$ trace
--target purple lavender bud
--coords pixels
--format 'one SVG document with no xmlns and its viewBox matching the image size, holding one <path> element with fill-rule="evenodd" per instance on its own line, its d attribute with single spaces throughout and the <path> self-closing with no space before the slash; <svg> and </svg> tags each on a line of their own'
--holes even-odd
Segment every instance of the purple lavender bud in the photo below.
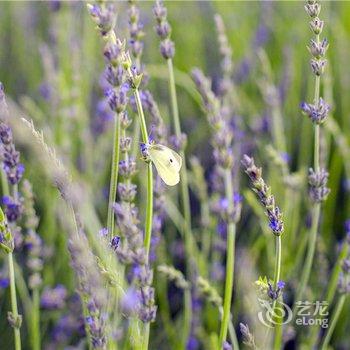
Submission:
<svg viewBox="0 0 350 350">
<path fill-rule="evenodd" d="M 126 153 L 130 151 L 131 147 L 132 139 L 129 137 L 122 137 L 120 141 L 120 148 L 121 152 Z"/>
<path fill-rule="evenodd" d="M 146 143 L 141 143 L 140 146 L 140 151 L 143 159 L 147 160 L 148 159 L 149 159 L 148 145 L 144 144 Z"/>
<path fill-rule="evenodd" d="M 310 197 L 313 202 L 319 203 L 325 200 L 330 192 L 330 189 L 325 186 L 327 186 L 328 176 L 329 176 L 328 172 L 324 169 L 320 169 L 320 170 L 315 172 L 311 167 L 309 170 L 309 175 L 308 177 L 310 186 L 309 193 Z"/>
<path fill-rule="evenodd" d="M 116 251 L 119 246 L 120 240 L 120 236 L 114 236 L 111 240 L 110 244 L 112 248 L 112 249 Z"/>
<path fill-rule="evenodd" d="M 127 160 L 123 160 L 119 162 L 119 174 L 124 177 L 129 178 L 136 174 L 137 169 L 135 160 L 132 158 L 131 158 Z"/>
<path fill-rule="evenodd" d="M 41 299 L 40 304 L 43 309 L 52 310 L 62 309 L 65 305 L 66 298 L 67 296 L 67 292 L 66 288 L 62 285 L 58 285 L 54 288 L 45 288 L 41 296 Z"/>
<path fill-rule="evenodd" d="M 305 10 L 311 18 L 314 18 L 318 16 L 320 12 L 321 9 L 321 5 L 319 3 L 313 2 L 315 3 L 307 3 L 304 8 L 305 8 Z"/>
<path fill-rule="evenodd" d="M 10 127 L 4 123 L 1 123 L 0 126 L 0 138 L 1 142 L 5 145 L 9 145 L 13 142 L 12 131 Z"/>
<path fill-rule="evenodd" d="M 303 112 L 307 115 L 308 115 L 312 122 L 313 122 L 317 124 L 322 124 L 325 120 L 326 119 L 331 108 L 321 97 L 317 105 L 311 104 L 304 102 L 301 104 L 301 108 Z"/>
<path fill-rule="evenodd" d="M 130 125 L 132 121 L 131 120 L 128 116 L 128 113 L 125 111 L 123 112 L 119 115 L 121 123 L 121 127 L 124 129 L 128 128 Z"/>
<path fill-rule="evenodd" d="M 111 65 L 108 65 L 106 68 L 105 73 L 105 77 L 109 84 L 116 87 L 122 85 L 123 81 L 123 74 L 124 72 L 122 66 L 119 65 L 115 67 Z"/>
<path fill-rule="evenodd" d="M 158 22 L 162 22 L 162 21 L 166 20 L 167 16 L 167 10 L 164 6 L 163 2 L 157 0 L 155 5 L 153 8 L 153 13 L 155 17 Z"/>
<path fill-rule="evenodd" d="M 14 200 L 12 197 L 8 196 L 2 196 L 2 201 L 5 207 L 5 213 L 8 221 L 10 222 L 14 222 L 18 220 L 21 216 L 23 212 L 23 206 L 21 202 Z"/>
<path fill-rule="evenodd" d="M 116 17 L 115 9 L 113 4 L 110 3 L 106 5 L 102 7 L 102 6 L 96 4 L 92 5 L 88 4 L 88 10 L 93 20 L 97 25 L 98 28 L 103 36 L 107 34 L 109 31 L 113 29 L 115 25 Z"/>
<path fill-rule="evenodd" d="M 170 37 L 171 32 L 171 28 L 168 22 L 163 22 L 156 26 L 156 31 L 159 37 L 163 40 Z"/>
<path fill-rule="evenodd" d="M 311 58 L 310 63 L 313 73 L 317 76 L 321 76 L 324 72 L 324 71 L 327 61 L 326 59 L 312 59 Z"/>
<path fill-rule="evenodd" d="M 314 41 L 316 40 L 311 39 L 311 43 L 309 47 L 309 50 L 312 55 L 316 58 L 318 59 L 324 56 L 328 48 L 328 42 L 326 38 L 325 37 L 322 41 L 318 42 Z"/>
<path fill-rule="evenodd" d="M 173 58 L 175 54 L 175 47 L 174 42 L 169 39 L 166 39 L 160 43 L 160 49 L 162 56 L 166 59 Z"/>
<path fill-rule="evenodd" d="M 117 92 L 113 89 L 109 89 L 105 92 L 105 96 L 107 97 L 110 108 L 118 113 L 119 113 L 123 112 L 126 108 L 127 102 L 128 102 L 127 93 L 127 89 L 123 88 L 119 88 Z"/>
<path fill-rule="evenodd" d="M 286 283 L 284 281 L 280 280 L 279 282 L 278 280 L 277 287 L 278 289 L 283 290 L 285 287 Z"/>
<path fill-rule="evenodd" d="M 310 27 L 312 31 L 313 31 L 315 35 L 319 35 L 322 31 L 324 23 L 324 21 L 320 20 L 317 16 L 310 21 Z"/>
<path fill-rule="evenodd" d="M 131 183 L 119 183 L 118 186 L 118 194 L 121 200 L 125 202 L 133 202 L 137 193 L 137 186 Z"/>
</svg>

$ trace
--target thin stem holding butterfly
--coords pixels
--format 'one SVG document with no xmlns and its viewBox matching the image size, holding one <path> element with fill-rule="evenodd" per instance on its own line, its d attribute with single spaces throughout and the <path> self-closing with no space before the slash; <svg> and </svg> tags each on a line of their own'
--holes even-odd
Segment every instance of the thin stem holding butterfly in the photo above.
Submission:
<svg viewBox="0 0 350 350">
<path fill-rule="evenodd" d="M 149 254 L 151 239 L 152 228 L 153 208 L 153 174 L 152 163 L 148 161 L 147 166 L 147 197 L 146 216 L 145 231 L 144 244 L 146 252 L 147 260 Z M 138 88 L 142 78 L 142 75 L 137 75 L 132 72 L 131 67 L 131 61 L 130 57 L 126 54 L 126 62 L 127 66 L 126 70 L 129 78 L 131 82 L 131 86 L 133 90 L 140 122 L 141 132 L 143 141 L 145 144 L 149 144 L 149 140 L 145 118 L 141 100 Z"/>
</svg>

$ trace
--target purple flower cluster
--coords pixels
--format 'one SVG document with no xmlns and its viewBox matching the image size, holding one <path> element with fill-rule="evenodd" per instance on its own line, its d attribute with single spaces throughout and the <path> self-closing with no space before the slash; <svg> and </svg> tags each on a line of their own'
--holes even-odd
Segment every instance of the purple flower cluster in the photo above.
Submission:
<svg viewBox="0 0 350 350">
<path fill-rule="evenodd" d="M 262 177 L 262 169 L 255 166 L 254 159 L 246 155 L 244 155 L 242 162 L 244 168 L 246 173 L 249 177 L 252 183 L 253 190 L 258 196 L 262 204 L 266 210 L 266 214 L 269 220 L 269 226 L 272 231 L 276 236 L 280 236 L 283 232 L 284 226 L 282 218 L 282 214 L 278 206 L 275 205 L 275 201 L 274 197 L 271 193 L 270 187 L 266 184 Z"/>
<path fill-rule="evenodd" d="M 229 44 L 228 39 L 226 33 L 225 26 L 222 18 L 220 15 L 216 14 L 214 18 L 215 19 L 216 29 L 218 34 L 219 50 L 222 57 L 221 67 L 223 74 L 223 78 L 220 83 L 220 95 L 225 95 L 231 91 L 232 93 L 232 86 L 233 82 L 232 77 L 233 72 L 232 49 Z"/>
<path fill-rule="evenodd" d="M 0 137 L 1 147 L 0 149 L 3 168 L 6 174 L 8 182 L 12 185 L 18 184 L 21 179 L 23 175 L 24 169 L 24 165 L 20 163 L 20 152 L 16 151 L 15 146 L 13 141 L 12 130 L 7 124 L 5 120 L 1 114 L 0 119 Z M 7 109 L 5 98 L 4 88 L 2 83 L 0 83 L 0 102 L 2 106 L 0 110 Z"/>
<path fill-rule="evenodd" d="M 309 174 L 308 178 L 310 187 L 309 190 L 309 194 L 312 201 L 316 203 L 319 203 L 325 200 L 330 192 L 330 189 L 326 187 L 327 183 L 329 174 L 328 173 L 325 169 L 321 169 L 318 171 L 314 171 L 311 167 L 309 170 Z"/>
<path fill-rule="evenodd" d="M 90 13 L 91 17 L 96 24 L 102 36 L 106 36 L 114 28 L 116 21 L 116 14 L 114 5 L 110 3 L 107 4 L 102 2 L 101 4 L 95 4 L 93 5 L 89 4 L 87 5 L 89 13 Z"/>
<path fill-rule="evenodd" d="M 78 289 L 83 303 L 85 303 L 87 314 L 84 320 L 92 341 L 93 348 L 98 349 L 105 349 L 107 340 L 105 332 L 106 320 L 102 310 L 106 310 L 107 296 L 105 288 L 93 254 L 90 247 L 84 232 L 80 229 L 80 233 L 74 233 L 69 241 L 69 245 L 68 246 L 71 257 L 71 263 L 78 280 Z"/>
<path fill-rule="evenodd" d="M 75 294 L 67 300 L 67 304 L 69 312 L 64 314 L 58 319 L 53 328 L 51 335 L 51 341 L 47 347 L 48 350 L 53 350 L 58 348 L 62 348 L 63 346 L 69 344 L 71 338 L 78 339 L 85 336 L 84 319 L 82 315 L 81 301 L 78 295 Z"/>
<path fill-rule="evenodd" d="M 211 89 L 211 83 L 209 79 L 205 77 L 203 73 L 198 69 L 194 69 L 192 72 L 192 77 L 201 95 L 208 120 L 214 131 L 212 134 L 212 142 L 215 165 L 214 178 L 216 183 L 215 186 L 218 190 L 222 190 L 218 184 L 218 182 L 224 182 L 225 170 L 232 171 L 234 154 L 233 153 L 233 132 L 229 117 L 230 115 L 229 111 L 215 95 Z M 240 215 L 241 203 L 240 205 L 239 195 L 235 195 L 233 199 L 233 208 L 227 209 L 229 208 L 228 204 L 230 199 L 225 197 L 223 193 L 221 193 L 217 205 L 213 206 L 225 217 L 226 222 L 238 222 Z"/>
<path fill-rule="evenodd" d="M 138 212 L 133 203 L 123 201 L 114 205 L 117 223 L 123 238 L 122 243 L 116 251 L 118 257 L 122 263 L 133 266 L 133 276 L 135 284 L 138 288 L 137 292 L 138 300 L 137 304 L 135 308 L 137 310 L 139 318 L 144 322 L 152 322 L 155 320 L 156 312 L 156 307 L 154 303 L 154 290 L 152 287 L 153 275 L 152 271 L 147 263 L 147 259 L 143 244 L 143 234 L 139 227 Z"/>
<path fill-rule="evenodd" d="M 285 288 L 285 282 L 283 281 L 279 281 L 278 280 L 277 285 L 275 290 L 270 282 L 268 282 L 268 289 L 267 293 L 269 297 L 273 300 L 277 300 L 282 293 L 284 288 Z"/>
<path fill-rule="evenodd" d="M 130 32 L 129 46 L 131 50 L 131 54 L 135 59 L 138 64 L 143 51 L 144 44 L 141 39 L 143 38 L 145 34 L 143 31 L 143 26 L 140 21 L 140 12 L 139 8 L 135 4 L 135 2 L 131 1 L 130 6 L 128 11 L 129 23 L 129 34 Z"/>
<path fill-rule="evenodd" d="M 310 118 L 313 123 L 318 124 L 322 124 L 325 120 L 330 110 L 330 106 L 321 98 L 320 98 L 317 104 L 311 104 L 304 102 L 301 104 L 301 108 L 304 113 Z"/>
<path fill-rule="evenodd" d="M 5 207 L 5 213 L 7 218 L 10 223 L 15 222 L 20 218 L 23 212 L 23 207 L 22 203 L 19 199 L 15 199 L 9 196 L 3 196 L 2 199 L 2 203 Z"/>
<path fill-rule="evenodd" d="M 22 185 L 23 203 L 23 227 L 25 231 L 24 245 L 27 253 L 27 259 L 26 263 L 30 273 L 28 283 L 31 290 L 37 288 L 42 285 L 41 273 L 43 266 L 43 260 L 45 252 L 42 239 L 36 231 L 39 223 L 39 221 L 34 208 L 34 196 L 30 182 L 28 180 L 24 180 Z"/>
<path fill-rule="evenodd" d="M 155 29 L 157 34 L 161 40 L 160 47 L 160 51 L 162 55 L 165 59 L 173 59 L 175 52 L 175 47 L 174 42 L 170 39 L 171 35 L 171 27 L 167 19 L 167 10 L 162 1 L 157 0 L 155 5 L 153 8 L 153 13 L 157 23 Z"/>
<path fill-rule="evenodd" d="M 65 303 L 67 295 L 67 291 L 65 287 L 60 284 L 53 288 L 50 288 L 46 287 L 43 292 L 41 296 L 40 304 L 43 309 L 51 310 L 55 310 L 62 309 L 65 307 Z"/>
</svg>

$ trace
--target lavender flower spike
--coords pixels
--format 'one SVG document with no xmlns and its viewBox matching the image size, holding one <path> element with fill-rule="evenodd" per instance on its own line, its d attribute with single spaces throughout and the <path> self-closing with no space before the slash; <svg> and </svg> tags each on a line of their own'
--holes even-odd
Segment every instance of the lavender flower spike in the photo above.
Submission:
<svg viewBox="0 0 350 350">
<path fill-rule="evenodd" d="M 266 210 L 266 214 L 269 220 L 269 226 L 272 231 L 276 236 L 280 236 L 283 232 L 284 226 L 282 218 L 282 214 L 279 209 L 275 204 L 274 196 L 271 193 L 270 187 L 265 183 L 262 177 L 262 169 L 255 166 L 254 159 L 246 155 L 244 155 L 242 162 L 243 167 L 244 167 L 247 174 L 252 182 L 253 190 L 259 197 L 260 201 Z"/>
</svg>

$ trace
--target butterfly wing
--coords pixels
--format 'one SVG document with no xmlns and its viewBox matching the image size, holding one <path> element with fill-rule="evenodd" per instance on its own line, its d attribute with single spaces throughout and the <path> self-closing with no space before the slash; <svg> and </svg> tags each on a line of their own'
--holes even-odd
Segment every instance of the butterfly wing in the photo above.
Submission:
<svg viewBox="0 0 350 350">
<path fill-rule="evenodd" d="M 151 145 L 149 148 L 149 155 L 151 160 L 154 164 L 160 176 L 165 183 L 170 186 L 174 186 L 178 183 L 180 179 L 179 173 L 182 164 L 182 160 L 180 156 L 175 152 L 169 148 L 165 146 L 156 144 L 158 145 Z"/>
</svg>

